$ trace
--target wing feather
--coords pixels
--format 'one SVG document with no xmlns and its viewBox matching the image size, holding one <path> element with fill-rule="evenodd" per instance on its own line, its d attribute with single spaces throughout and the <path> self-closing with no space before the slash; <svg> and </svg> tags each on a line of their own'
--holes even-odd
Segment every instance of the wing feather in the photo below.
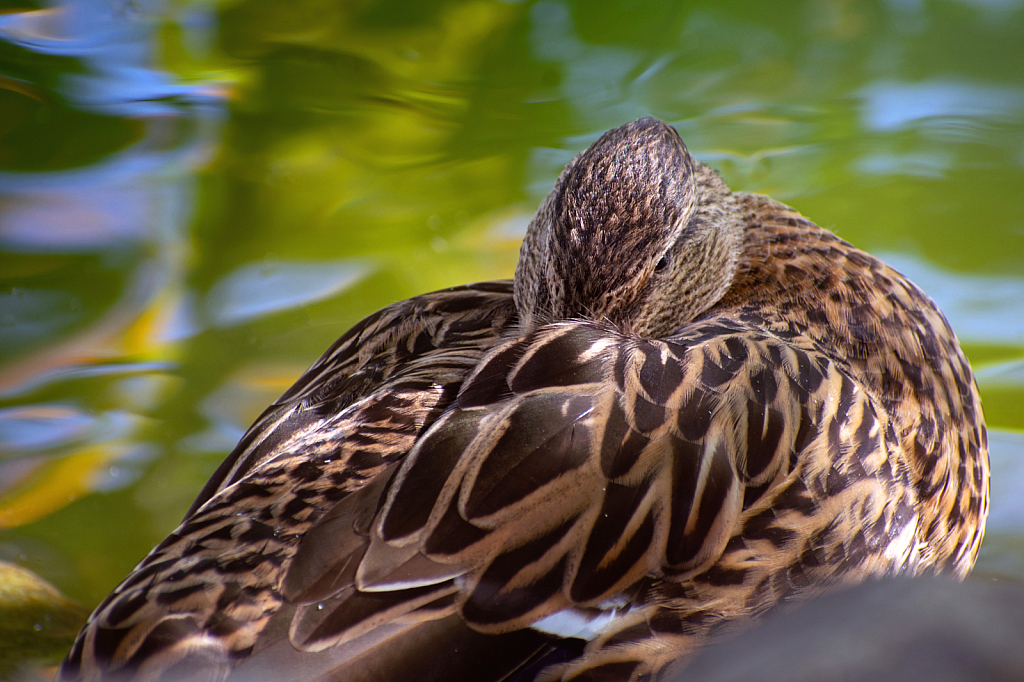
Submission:
<svg viewBox="0 0 1024 682">
<path fill-rule="evenodd" d="M 216 494 L 272 461 L 286 446 L 282 442 L 321 424 L 327 414 L 335 421 L 375 424 L 380 421 L 374 413 L 360 415 L 355 420 L 349 412 L 357 403 L 403 375 L 422 375 L 425 385 L 443 386 L 447 382 L 459 382 L 479 358 L 479 350 L 491 347 L 502 330 L 515 322 L 515 309 L 511 299 L 511 281 L 497 281 L 457 287 L 408 299 L 387 307 L 360 321 L 335 342 L 289 389 L 256 420 L 204 487 L 186 515 L 190 516 Z M 447 366 L 438 350 L 445 348 L 469 351 L 467 355 L 453 352 Z"/>
<path fill-rule="evenodd" d="M 809 447 L 820 418 L 807 413 L 814 400 L 806 384 L 822 384 L 830 371 L 835 409 L 843 409 L 843 396 L 853 388 L 824 358 L 726 318 L 691 326 L 686 335 L 662 342 L 626 336 L 606 325 L 587 322 L 557 323 L 494 348 L 467 378 L 451 408 L 419 439 L 397 468 L 368 537 L 354 592 L 346 586 L 323 608 L 348 612 L 368 589 L 391 603 L 371 619 L 357 619 L 358 634 L 387 614 L 413 614 L 439 586 L 464 621 L 480 632 L 511 632 L 567 609 L 603 608 L 647 580 L 681 581 L 711 568 L 740 529 L 748 507 L 791 479 L 796 449 Z M 296 620 L 331 618 L 302 610 Z M 331 621 L 335 636 L 346 621 L 340 616 Z"/>
</svg>

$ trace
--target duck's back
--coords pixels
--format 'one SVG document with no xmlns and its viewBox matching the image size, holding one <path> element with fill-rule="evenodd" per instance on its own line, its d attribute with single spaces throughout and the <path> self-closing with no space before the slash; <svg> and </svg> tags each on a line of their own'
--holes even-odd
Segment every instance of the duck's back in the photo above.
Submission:
<svg viewBox="0 0 1024 682">
<path fill-rule="evenodd" d="M 744 195 L 744 202 L 750 213 L 746 250 L 735 284 L 714 310 L 744 322 L 765 328 L 795 344 L 811 345 L 838 365 L 860 387 L 867 391 L 887 421 L 917 493 L 921 512 L 931 519 L 917 536 L 921 556 L 920 570 L 937 570 L 964 578 L 974 564 L 982 538 L 988 505 L 988 466 L 987 439 L 980 398 L 970 365 L 944 315 L 924 292 L 881 260 L 854 247 L 810 222 L 792 209 L 761 195 Z"/>
<path fill-rule="evenodd" d="M 964 575 L 975 559 L 987 508 L 987 452 L 978 396 L 966 361 L 944 318 L 924 294 L 888 267 L 769 199 L 743 196 L 747 226 L 736 280 L 716 306 L 664 339 L 645 339 L 601 321 L 565 320 L 520 332 L 509 283 L 491 283 L 426 295 L 385 309 L 352 328 L 289 392 L 260 418 L 208 485 L 179 529 L 152 552 L 99 609 L 62 669 L 62 679 L 94 679 L 103 671 L 196 673 L 195 679 L 224 679 L 233 669 L 240 679 L 631 679 L 650 674 L 701 643 L 781 603 L 874 574 L 932 571 Z"/>
</svg>

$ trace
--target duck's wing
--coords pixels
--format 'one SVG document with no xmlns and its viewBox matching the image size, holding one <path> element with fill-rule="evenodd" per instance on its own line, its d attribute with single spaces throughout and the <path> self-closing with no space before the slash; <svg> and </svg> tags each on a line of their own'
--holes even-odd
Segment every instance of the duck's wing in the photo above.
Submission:
<svg viewBox="0 0 1024 682">
<path fill-rule="evenodd" d="M 405 456 L 422 430 L 453 400 L 463 380 L 489 348 L 516 322 L 511 282 L 490 282 L 437 292 L 398 303 L 370 316 L 347 333 L 278 401 L 263 414 L 211 480 L 179 527 L 149 554 L 94 612 L 61 668 L 60 680 L 135 679 L 223 679 L 236 660 L 247 655 L 282 602 L 278 585 L 300 537 L 333 503 L 373 481 L 374 477 Z"/>
<path fill-rule="evenodd" d="M 292 447 L 286 441 L 313 428 L 323 432 L 325 421 L 356 423 L 386 429 L 395 419 L 389 408 L 373 401 L 371 410 L 365 404 L 358 419 L 353 418 L 354 404 L 398 382 L 406 402 L 396 406 L 400 412 L 420 416 L 412 418 L 421 427 L 424 415 L 441 401 L 443 392 L 457 386 L 480 357 L 515 320 L 511 281 L 492 281 L 451 288 L 401 301 L 372 314 L 348 330 L 300 377 L 298 381 L 257 419 L 203 488 L 186 516 L 191 515 L 213 496 Z"/>
<path fill-rule="evenodd" d="M 685 635 L 690 611 L 657 602 L 654 583 L 679 585 L 702 573 L 744 589 L 749 603 L 719 608 L 753 609 L 758 585 L 764 600 L 783 589 L 777 575 L 816 542 L 853 567 L 863 558 L 825 538 L 881 516 L 885 504 L 855 490 L 862 483 L 874 490 L 893 473 L 883 424 L 869 396 L 827 358 L 799 344 L 724 318 L 693 325 L 684 336 L 662 342 L 639 339 L 591 322 L 558 323 L 492 350 L 463 386 L 456 401 L 385 476 L 336 504 L 302 539 L 282 585 L 283 596 L 294 608 L 286 627 L 290 647 L 320 655 L 332 680 L 402 679 L 398 661 L 420 661 L 424 669 L 404 669 L 404 678 L 451 679 L 457 664 L 471 636 L 492 635 L 489 651 L 518 651 L 520 658 L 496 657 L 475 666 L 477 680 L 499 680 L 552 651 L 550 640 L 528 639 L 523 630 L 591 640 L 587 653 L 565 670 L 604 665 L 626 676 L 686 648 L 671 636 Z M 865 520 L 843 516 L 850 494 L 865 500 Z M 728 542 L 733 562 L 716 573 L 709 570 L 722 559 Z M 731 541 L 749 526 L 749 543 Z M 506 644 L 511 632 L 525 641 Z M 897 522 L 880 532 L 899 531 Z M 834 461 L 829 452 L 848 453 Z"/>
</svg>

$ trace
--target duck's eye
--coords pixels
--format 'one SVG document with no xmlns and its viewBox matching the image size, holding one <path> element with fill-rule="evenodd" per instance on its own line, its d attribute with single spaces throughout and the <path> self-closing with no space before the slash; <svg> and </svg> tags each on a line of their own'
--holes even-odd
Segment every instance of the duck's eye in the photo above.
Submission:
<svg viewBox="0 0 1024 682">
<path fill-rule="evenodd" d="M 669 259 L 667 255 L 664 255 L 657 263 L 655 267 L 655 271 L 662 271 L 667 268 L 669 263 Z"/>
</svg>

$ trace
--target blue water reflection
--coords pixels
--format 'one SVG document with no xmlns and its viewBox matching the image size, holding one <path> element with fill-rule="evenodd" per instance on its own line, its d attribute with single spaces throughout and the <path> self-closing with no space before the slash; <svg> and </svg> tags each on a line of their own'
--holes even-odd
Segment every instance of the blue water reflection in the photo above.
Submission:
<svg viewBox="0 0 1024 682">
<path fill-rule="evenodd" d="M 37 450 L 43 450 L 82 437 L 94 424 L 92 417 L 73 406 L 57 404 L 39 404 L 30 406 L 18 406 L 0 410 L 0 453 L 5 454 L 16 452 L 24 453 Z"/>
<path fill-rule="evenodd" d="M 79 0 L 41 10 L 0 15 L 0 37 L 28 52 L 74 58 L 54 80 L 54 94 L 75 110 L 92 112 L 142 124 L 139 139 L 85 166 L 30 173 L 0 172 L 0 197 L 4 214 L 0 226 L 0 248 L 11 254 L 110 254 L 121 262 L 134 263 L 121 271 L 122 290 L 110 306 L 67 312 L 73 307 L 43 289 L 22 292 L 20 301 L 12 297 L 5 304 L 5 335 L 17 337 L 22 346 L 30 339 L 53 342 L 52 328 L 39 325 L 40 310 L 53 327 L 76 323 L 74 332 L 49 349 L 20 354 L 16 362 L 4 368 L 0 391 L 18 391 L 37 384 L 40 377 L 58 375 L 61 365 L 116 361 L 133 350 L 121 347 L 124 333 L 144 316 L 171 317 L 182 296 L 196 170 L 206 165 L 216 150 L 219 124 L 224 115 L 223 96 L 208 86 L 180 82 L 154 64 L 160 5 L 156 3 L 117 4 Z M 51 280 L 74 281 L 74 268 L 56 264 L 49 267 Z M 66 138 L 65 144 L 75 145 L 75 130 L 53 130 L 51 134 Z"/>
<path fill-rule="evenodd" d="M 0 38 L 19 58 L 0 67 L 0 85 L 17 115 L 9 123 L 32 133 L 8 133 L 6 159 L 31 159 L 34 147 L 39 149 L 40 165 L 24 171 L 15 163 L 0 170 L 0 251 L 5 261 L 0 302 L 0 401 L 0 490 L 7 494 L 0 502 L 0 528 L 18 527 L 45 518 L 77 498 L 130 487 L 163 449 L 152 440 L 150 414 L 165 403 L 174 384 L 169 375 L 178 365 L 181 309 L 189 297 L 188 275 L 197 174 L 216 154 L 225 113 L 225 92 L 218 85 L 183 81 L 160 66 L 156 36 L 175 9 L 158 2 L 114 3 L 74 0 L 39 10 L 0 14 Z M 179 18 L 196 17 L 191 8 Z"/>
<path fill-rule="evenodd" d="M 226 276 L 213 287 L 207 301 L 207 310 L 214 323 L 222 326 L 238 324 L 279 311 L 291 309 L 329 298 L 345 290 L 367 275 L 370 270 L 368 265 L 356 262 L 293 262 L 271 261 L 245 265 Z"/>
<path fill-rule="evenodd" d="M 568 7 L 560 3 L 544 0 L 531 6 L 530 15 L 532 21 L 531 42 L 533 52 L 539 62 L 560 64 L 564 70 L 562 85 L 555 91 L 533 93 L 530 97 L 531 101 L 557 100 L 571 103 L 579 116 L 593 125 L 600 125 L 593 115 L 600 112 L 602 120 L 630 120 L 649 112 L 636 103 L 629 90 L 634 82 L 630 75 L 637 69 L 643 58 L 641 53 L 618 47 L 586 44 L 577 34 Z"/>
<path fill-rule="evenodd" d="M 1024 117 L 1024 89 L 1013 87 L 936 79 L 920 82 L 900 82 L 882 81 L 873 83 L 859 91 L 864 103 L 864 125 L 869 130 L 886 132 L 897 131 L 932 120 L 957 119 L 969 121 L 975 126 L 987 123 L 1014 123 Z"/>
<path fill-rule="evenodd" d="M 921 151 L 899 154 L 888 152 L 869 153 L 856 161 L 855 168 L 858 172 L 869 175 L 878 175 L 882 176 L 897 175 L 915 176 L 929 178 L 941 178 L 953 165 L 955 160 L 951 154 L 946 153 Z"/>
</svg>

